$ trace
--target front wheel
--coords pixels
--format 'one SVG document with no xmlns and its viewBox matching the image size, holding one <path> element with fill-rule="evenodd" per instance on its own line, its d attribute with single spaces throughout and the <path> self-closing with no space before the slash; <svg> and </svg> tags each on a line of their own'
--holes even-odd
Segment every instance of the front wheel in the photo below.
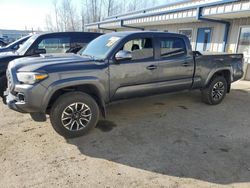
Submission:
<svg viewBox="0 0 250 188">
<path fill-rule="evenodd" d="M 218 77 L 213 78 L 209 84 L 208 84 L 206 88 L 202 90 L 202 100 L 206 103 L 212 105 L 216 105 L 220 103 L 221 103 L 225 96 L 227 91 L 227 83 L 226 79 L 222 76 L 218 76 Z"/>
<path fill-rule="evenodd" d="M 99 109 L 97 104 L 95 100 L 89 95 L 85 93 L 81 92 L 72 92 L 61 95 L 52 106 L 50 116 L 51 123 L 55 131 L 66 138 L 70 138 L 77 137 L 81 136 L 87 133 L 91 128 L 95 127 L 98 121 L 99 117 Z"/>
</svg>

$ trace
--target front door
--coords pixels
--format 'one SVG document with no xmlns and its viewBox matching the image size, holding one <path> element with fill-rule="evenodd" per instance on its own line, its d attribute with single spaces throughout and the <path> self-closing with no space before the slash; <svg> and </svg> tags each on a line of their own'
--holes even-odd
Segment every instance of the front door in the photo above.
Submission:
<svg viewBox="0 0 250 188">
<path fill-rule="evenodd" d="M 212 32 L 211 28 L 199 28 L 198 31 L 197 35 L 197 39 L 196 50 L 199 51 L 208 51 L 210 50 L 211 38 L 211 32 Z"/>
<path fill-rule="evenodd" d="M 152 38 L 137 38 L 133 39 L 130 39 L 125 42 L 123 46 L 120 50 L 124 50 L 130 52 L 131 52 L 132 58 L 131 60 L 127 60 L 115 62 L 116 63 L 111 63 L 109 68 L 110 74 L 110 96 L 111 100 L 121 99 L 122 98 L 126 98 L 149 94 L 153 89 L 154 84 L 151 84 L 157 81 L 158 64 L 154 58 L 154 51 Z"/>
</svg>

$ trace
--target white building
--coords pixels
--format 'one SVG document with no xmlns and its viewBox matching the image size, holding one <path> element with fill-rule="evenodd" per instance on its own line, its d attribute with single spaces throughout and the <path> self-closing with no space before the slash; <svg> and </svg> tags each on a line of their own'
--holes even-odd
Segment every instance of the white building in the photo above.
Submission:
<svg viewBox="0 0 250 188">
<path fill-rule="evenodd" d="M 188 0 L 183 2 L 179 3 L 162 6 L 159 6 L 151 8 L 119 15 L 111 16 L 100 22 L 87 24 L 86 27 L 89 31 L 99 31 L 106 32 L 115 31 L 134 30 L 138 29 L 149 30 L 156 30 L 170 32 L 181 33 L 187 35 L 190 39 L 193 50 L 216 52 L 243 53 L 245 57 L 245 78 L 250 80 L 250 0 Z"/>
</svg>

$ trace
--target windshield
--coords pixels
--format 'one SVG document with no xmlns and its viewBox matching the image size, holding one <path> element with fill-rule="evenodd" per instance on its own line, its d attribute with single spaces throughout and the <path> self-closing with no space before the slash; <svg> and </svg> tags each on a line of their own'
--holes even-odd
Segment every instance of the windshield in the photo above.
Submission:
<svg viewBox="0 0 250 188">
<path fill-rule="evenodd" d="M 23 55 L 24 55 L 29 48 L 31 46 L 38 36 L 39 35 L 33 35 L 33 36 L 29 38 L 26 42 L 24 42 L 16 52 L 18 53 L 16 54 Z"/>
<path fill-rule="evenodd" d="M 102 35 L 94 40 L 90 43 L 89 43 L 85 49 L 81 50 L 80 55 L 94 57 L 92 58 L 99 59 L 105 59 L 108 54 L 112 48 L 112 47 L 122 38 L 118 36 Z"/>
<path fill-rule="evenodd" d="M 13 45 L 14 46 L 19 43 L 21 42 L 19 41 L 24 41 L 22 42 L 21 43 L 21 44 L 25 42 L 27 39 L 28 41 L 29 36 L 26 36 L 21 38 L 17 40 L 16 40 L 13 42 L 7 45 L 6 47 L 9 47 Z M 26 40 L 25 41 L 25 39 L 26 39 Z"/>
</svg>

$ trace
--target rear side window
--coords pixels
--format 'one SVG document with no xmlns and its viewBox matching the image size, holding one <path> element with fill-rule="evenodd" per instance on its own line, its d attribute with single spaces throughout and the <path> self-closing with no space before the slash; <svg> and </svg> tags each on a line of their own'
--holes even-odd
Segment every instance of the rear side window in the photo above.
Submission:
<svg viewBox="0 0 250 188">
<path fill-rule="evenodd" d="M 184 40 L 180 38 L 174 37 L 169 37 L 167 38 L 161 38 L 160 41 L 160 49 L 161 53 L 160 54 L 162 59 L 169 58 L 185 56 L 187 52 L 186 51 L 186 46 Z"/>
<path fill-rule="evenodd" d="M 143 60 L 147 60 L 152 59 L 154 55 L 153 50 L 153 46 L 152 39 L 150 38 L 137 38 L 139 39 L 134 39 L 127 42 L 125 44 L 123 47 L 123 50 L 131 52 L 132 58 L 132 60 L 137 61 Z"/>
<path fill-rule="evenodd" d="M 38 49 L 45 49 L 46 51 L 46 53 L 66 53 L 70 48 L 70 38 L 68 37 L 60 37 L 56 38 L 47 38 L 42 40 L 38 45 Z"/>
</svg>

